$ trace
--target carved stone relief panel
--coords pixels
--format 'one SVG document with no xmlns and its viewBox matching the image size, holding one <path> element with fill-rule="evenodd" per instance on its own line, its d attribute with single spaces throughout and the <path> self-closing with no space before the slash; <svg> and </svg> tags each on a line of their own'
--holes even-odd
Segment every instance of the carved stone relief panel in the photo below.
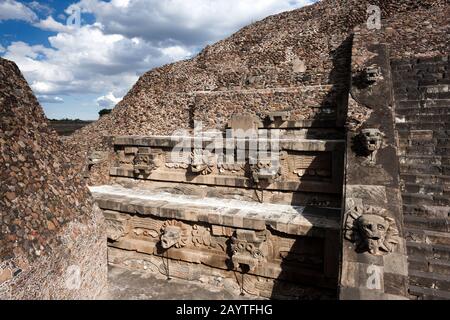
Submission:
<svg viewBox="0 0 450 320">
<path fill-rule="evenodd" d="M 310 153 L 306 153 L 300 154 L 291 155 L 290 163 L 289 163 L 292 173 L 299 177 L 307 177 L 311 178 L 316 177 L 328 178 L 331 177 L 332 171 L 332 165 L 331 154 L 327 153 L 314 154 Z"/>
<path fill-rule="evenodd" d="M 106 230 L 107 238 L 111 240 L 116 241 L 121 238 L 129 234 L 130 230 L 129 217 L 125 215 L 120 214 L 111 212 L 107 212 L 105 215 Z"/>
</svg>

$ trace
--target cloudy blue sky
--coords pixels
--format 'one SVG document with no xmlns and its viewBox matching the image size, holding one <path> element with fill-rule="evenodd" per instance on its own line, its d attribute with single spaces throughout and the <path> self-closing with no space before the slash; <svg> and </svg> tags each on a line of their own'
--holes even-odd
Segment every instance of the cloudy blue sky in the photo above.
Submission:
<svg viewBox="0 0 450 320">
<path fill-rule="evenodd" d="M 316 1 L 310 0 L 112 0 L 108 1 L 94 0 L 71 1 L 67 0 L 28 1 L 0 0 L 0 56 L 16 62 L 43 106 L 48 118 L 97 119 L 99 109 L 113 107 L 126 93 L 142 73 L 157 66 L 194 56 L 206 45 L 226 37 L 247 24 L 273 14 L 301 7 Z"/>
</svg>

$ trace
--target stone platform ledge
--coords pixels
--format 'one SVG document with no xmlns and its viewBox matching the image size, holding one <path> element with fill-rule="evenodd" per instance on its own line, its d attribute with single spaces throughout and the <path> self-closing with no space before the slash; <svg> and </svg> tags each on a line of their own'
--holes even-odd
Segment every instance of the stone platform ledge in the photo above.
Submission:
<svg viewBox="0 0 450 320">
<path fill-rule="evenodd" d="M 229 144 L 229 148 L 224 142 L 223 146 L 224 150 L 228 148 L 234 150 L 239 143 L 247 143 L 247 149 L 254 150 L 258 150 L 259 144 L 266 143 L 269 149 L 275 141 L 279 144 L 279 148 L 283 150 L 304 151 L 326 151 L 343 150 L 345 145 L 345 141 L 341 139 L 303 139 L 296 137 L 280 137 L 280 139 L 271 139 L 259 138 L 255 139 L 251 138 L 233 138 L 235 142 Z M 118 136 L 114 137 L 114 145 L 119 146 L 139 146 L 162 147 L 172 148 L 179 145 L 182 141 L 187 146 L 202 145 L 203 148 L 214 142 L 214 137 L 212 137 L 174 136 L 134 136 Z M 249 144 L 249 140 L 254 142 Z"/>
<path fill-rule="evenodd" d="M 307 85 L 303 86 L 286 87 L 288 86 L 280 87 L 258 88 L 233 88 L 225 90 L 206 90 L 192 91 L 189 93 L 196 95 L 210 95 L 235 94 L 262 94 L 285 93 L 296 93 L 305 92 L 316 91 L 328 92 L 334 89 L 334 85 Z"/>
<path fill-rule="evenodd" d="M 269 204 L 230 199 L 223 199 L 210 197 L 205 198 L 160 192 L 154 192 L 146 190 L 125 188 L 121 186 L 105 185 L 103 186 L 91 186 L 90 191 L 100 207 L 105 210 L 110 210 L 143 215 L 151 215 L 168 219 L 177 219 L 195 222 L 201 222 L 230 227 L 257 230 L 266 230 L 266 225 L 279 232 L 295 235 L 325 237 L 328 230 L 340 230 L 340 209 L 329 208 L 306 207 L 276 204 Z"/>
</svg>

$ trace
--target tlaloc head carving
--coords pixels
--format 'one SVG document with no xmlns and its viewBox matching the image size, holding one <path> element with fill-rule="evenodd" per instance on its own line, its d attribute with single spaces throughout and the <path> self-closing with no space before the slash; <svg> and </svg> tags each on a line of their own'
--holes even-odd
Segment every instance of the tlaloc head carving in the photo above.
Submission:
<svg viewBox="0 0 450 320">
<path fill-rule="evenodd" d="M 236 235 L 232 237 L 231 249 L 232 251 L 232 261 L 236 269 L 237 268 L 247 268 L 247 271 L 251 271 L 255 269 L 259 263 L 265 261 L 268 254 L 268 248 L 266 240 L 266 232 L 261 232 L 257 233 L 252 230 L 244 230 L 238 229 L 236 231 Z"/>
<path fill-rule="evenodd" d="M 362 206 L 351 206 L 346 214 L 346 224 L 345 237 L 349 240 L 355 242 L 357 251 L 362 253 L 366 251 L 374 255 L 383 255 L 392 252 L 398 242 L 398 232 L 394 220 L 386 216 L 386 210 L 381 208 L 370 206 L 360 207 Z"/>
<path fill-rule="evenodd" d="M 382 247 L 383 248 L 386 236 L 387 231 L 389 228 L 389 223 L 383 217 L 375 215 L 370 214 L 366 214 L 357 219 L 356 221 L 358 229 L 364 243 L 364 245 L 370 253 L 374 254 L 378 254 Z"/>
<path fill-rule="evenodd" d="M 274 161 L 269 158 L 258 158 L 260 159 L 254 160 L 254 164 L 251 165 L 251 170 L 252 178 L 255 183 L 260 183 L 258 182 L 264 181 L 268 183 L 272 183 L 275 180 L 280 176 L 280 166 L 278 161 Z"/>
</svg>

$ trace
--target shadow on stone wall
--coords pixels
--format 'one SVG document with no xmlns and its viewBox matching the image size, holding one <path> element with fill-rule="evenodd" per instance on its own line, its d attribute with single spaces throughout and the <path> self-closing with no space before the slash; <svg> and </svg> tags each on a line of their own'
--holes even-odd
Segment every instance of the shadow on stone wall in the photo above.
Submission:
<svg viewBox="0 0 450 320">
<path fill-rule="evenodd" d="M 301 237 L 296 239 L 289 252 L 285 252 L 281 265 L 281 271 L 273 288 L 271 299 L 284 299 L 289 298 L 310 300 L 319 299 L 337 299 L 340 241 L 339 232 L 332 232 L 326 233 L 324 238 L 312 236 L 314 231 L 312 229 L 310 237 Z M 329 53 L 332 58 L 333 67 L 329 77 L 329 84 L 332 84 L 332 88 L 321 104 L 322 108 L 336 107 L 335 126 L 330 134 L 330 138 L 342 139 L 345 134 L 345 126 L 348 104 L 348 98 L 351 81 L 351 52 L 353 40 L 353 35 L 349 35 L 339 47 Z M 340 220 L 340 211 L 317 208 L 307 208 L 313 210 L 322 210 L 324 215 L 338 214 L 336 218 Z M 324 119 L 319 114 L 312 122 L 312 127 L 321 129 Z M 308 169 L 314 170 L 320 165 L 317 159 L 312 161 Z M 311 177 L 307 175 L 300 177 L 300 181 L 311 181 Z M 343 165 L 339 168 L 332 166 L 333 170 L 345 170 Z M 318 137 L 308 133 L 307 138 L 313 139 Z M 343 164 L 344 150 L 338 154 L 342 159 Z M 294 198 L 292 205 L 301 202 Z M 298 277 L 299 269 L 302 269 L 302 277 Z M 344 181 L 334 181 L 342 186 Z M 332 154 L 331 161 L 337 161 Z M 305 251 L 311 249 L 316 251 Z"/>
</svg>

